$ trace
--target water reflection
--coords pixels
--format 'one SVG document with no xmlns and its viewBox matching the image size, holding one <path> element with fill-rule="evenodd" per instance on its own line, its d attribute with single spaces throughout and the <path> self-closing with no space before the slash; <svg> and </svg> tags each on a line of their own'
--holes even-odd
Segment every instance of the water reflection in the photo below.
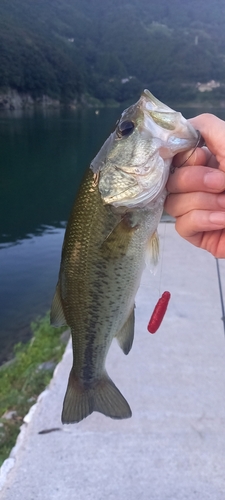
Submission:
<svg viewBox="0 0 225 500">
<path fill-rule="evenodd" d="M 1 312 L 0 335 L 0 362 L 6 359 L 14 344 L 19 341 L 28 339 L 30 335 L 30 323 L 39 315 L 43 315 L 50 307 L 57 279 L 57 275 L 59 267 L 61 249 L 64 233 L 64 228 L 46 227 L 39 236 L 29 235 L 29 238 L 17 241 L 16 245 L 7 245 L 0 252 L 0 296 Z"/>
<path fill-rule="evenodd" d="M 26 114 L 14 119 L 0 113 L 0 182 L 1 186 L 0 209 L 0 225 L 1 231 L 0 242 L 10 242 L 22 239 L 29 233 L 36 234 L 36 230 L 44 224 L 51 225 L 58 225 L 61 220 L 67 220 L 73 200 L 85 170 L 107 136 L 118 114 L 118 110 L 110 110 L 109 114 L 105 109 L 97 116 L 93 110 L 80 111 L 74 112 L 53 112 L 48 115 L 38 113 L 34 115 Z"/>
</svg>

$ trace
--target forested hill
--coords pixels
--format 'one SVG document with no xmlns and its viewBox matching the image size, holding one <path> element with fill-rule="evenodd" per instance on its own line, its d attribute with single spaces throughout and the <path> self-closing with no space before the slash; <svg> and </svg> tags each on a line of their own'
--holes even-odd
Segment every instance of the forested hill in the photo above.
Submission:
<svg viewBox="0 0 225 500">
<path fill-rule="evenodd" d="M 108 103 L 113 100 L 121 102 L 130 98 L 136 97 L 142 87 L 147 87 L 160 98 L 171 101 L 186 101 L 203 98 L 203 94 L 196 89 L 197 82 L 205 83 L 211 80 L 221 83 L 212 92 L 204 92 L 204 97 L 223 99 L 225 88 L 225 4 L 223 0 L 139 0 L 0 0 L 0 92 L 9 88 L 36 96 L 45 95 L 65 101 L 86 99 L 90 96 Z"/>
</svg>

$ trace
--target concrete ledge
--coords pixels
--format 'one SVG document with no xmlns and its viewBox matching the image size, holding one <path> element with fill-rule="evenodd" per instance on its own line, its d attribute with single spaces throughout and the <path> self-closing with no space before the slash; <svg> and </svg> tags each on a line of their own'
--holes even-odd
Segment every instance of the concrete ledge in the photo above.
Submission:
<svg viewBox="0 0 225 500">
<path fill-rule="evenodd" d="M 123 355 L 116 342 L 111 347 L 107 362 L 108 372 L 131 406 L 133 413 L 132 419 L 115 421 L 95 413 L 77 425 L 62 426 L 60 419 L 62 404 L 72 360 L 70 344 L 64 355 L 63 361 L 59 364 L 49 387 L 39 399 L 19 438 L 17 445 L 2 469 L 3 478 L 1 500 L 106 500 L 138 500 L 225 500 L 225 347 L 215 259 L 207 253 L 191 246 L 175 233 L 174 224 L 160 223 L 163 257 L 157 275 L 153 276 L 145 271 L 136 302 L 136 331 L 133 349 L 127 357 Z M 158 297 L 165 290 L 171 291 L 171 302 L 160 330 L 154 336 L 147 333 L 147 323 Z M 220 261 L 222 280 L 225 275 L 225 261 Z M 58 430 L 43 434 L 38 432 L 54 428 Z"/>
</svg>

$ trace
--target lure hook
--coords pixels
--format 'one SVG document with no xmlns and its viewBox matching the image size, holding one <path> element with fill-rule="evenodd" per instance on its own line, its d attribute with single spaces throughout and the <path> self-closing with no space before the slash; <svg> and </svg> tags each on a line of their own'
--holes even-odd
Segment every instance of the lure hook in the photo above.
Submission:
<svg viewBox="0 0 225 500">
<path fill-rule="evenodd" d="M 170 173 L 172 174 L 174 173 L 176 168 L 181 168 L 190 158 L 193 154 L 196 151 L 197 147 L 203 147 L 204 144 L 205 146 L 205 142 L 202 136 L 201 135 L 200 131 L 196 130 L 196 131 L 198 134 L 198 136 L 196 144 L 189 156 L 185 160 L 182 164 L 177 167 L 175 167 L 173 164 L 170 169 Z"/>
</svg>

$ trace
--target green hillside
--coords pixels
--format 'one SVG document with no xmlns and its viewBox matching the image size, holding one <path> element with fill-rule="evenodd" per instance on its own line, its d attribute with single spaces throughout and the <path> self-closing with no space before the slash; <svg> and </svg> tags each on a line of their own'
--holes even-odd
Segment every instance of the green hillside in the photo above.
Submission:
<svg viewBox="0 0 225 500">
<path fill-rule="evenodd" d="M 137 96 L 143 87 L 147 87 L 160 98 L 171 101 L 188 101 L 198 99 L 206 99 L 223 100 L 225 86 L 225 4 L 224 0 L 189 0 L 185 3 L 181 0 L 129 0 L 20 0 L 0 0 L 0 92 L 10 88 L 36 97 L 44 94 L 65 102 L 75 99 L 79 101 L 87 99 L 87 95 L 108 103 L 113 100 L 121 102 Z M 200 93 L 196 88 L 197 82 L 205 83 L 213 79 L 221 84 L 211 92 Z"/>
</svg>

